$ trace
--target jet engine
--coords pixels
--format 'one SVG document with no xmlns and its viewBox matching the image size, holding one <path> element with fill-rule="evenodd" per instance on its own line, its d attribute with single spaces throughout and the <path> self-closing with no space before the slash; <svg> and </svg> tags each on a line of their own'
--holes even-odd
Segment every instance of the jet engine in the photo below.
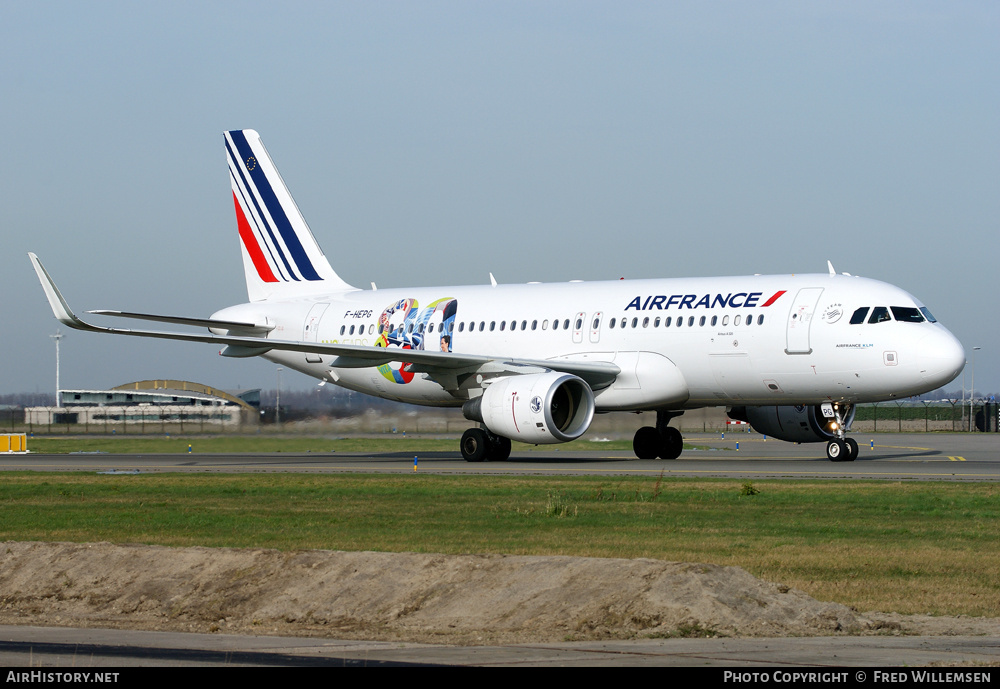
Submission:
<svg viewBox="0 0 1000 689">
<path fill-rule="evenodd" d="M 578 438 L 590 427 L 595 411 L 594 395 L 588 384 L 580 378 L 569 374 L 552 371 L 538 374 L 513 375 L 495 379 L 484 391 L 482 395 L 465 403 L 462 410 L 466 418 L 483 423 L 494 434 L 529 444 L 551 444 L 565 442 Z"/>
<path fill-rule="evenodd" d="M 727 413 L 730 418 L 748 422 L 757 432 L 786 441 L 800 443 L 829 441 L 836 438 L 837 420 L 835 415 L 827 416 L 828 412 L 824 413 L 823 405 L 798 405 L 796 406 L 741 406 L 731 408 Z M 837 409 L 840 413 L 844 429 L 849 429 L 855 415 L 855 407 L 851 404 L 838 404 Z"/>
</svg>

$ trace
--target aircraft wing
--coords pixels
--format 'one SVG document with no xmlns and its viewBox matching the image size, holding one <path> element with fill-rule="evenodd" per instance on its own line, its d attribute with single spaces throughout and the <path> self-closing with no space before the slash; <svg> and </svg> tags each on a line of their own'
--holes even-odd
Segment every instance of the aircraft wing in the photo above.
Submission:
<svg viewBox="0 0 1000 689">
<path fill-rule="evenodd" d="M 275 325 L 250 323 L 217 319 L 212 319 L 181 317 L 108 310 L 94 310 L 86 312 L 93 314 L 152 321 L 200 327 L 247 331 L 248 334 L 265 334 L 274 329 Z"/>
<path fill-rule="evenodd" d="M 609 362 L 586 362 L 559 359 L 547 360 L 534 360 L 496 356 L 337 344 L 271 339 L 260 337 L 189 333 L 115 328 L 95 325 L 82 320 L 73 311 L 36 255 L 28 253 L 30 259 L 55 317 L 63 324 L 73 329 L 102 333 L 225 345 L 233 356 L 255 356 L 271 350 L 282 350 L 333 356 L 330 366 L 336 368 L 356 368 L 373 367 L 392 362 L 405 362 L 424 373 L 474 371 L 484 367 L 503 370 L 515 370 L 519 367 L 535 367 L 567 373 L 580 377 L 596 390 L 609 386 L 620 372 L 620 368 Z M 207 319 L 187 318 L 115 311 L 95 311 L 91 313 L 179 324 L 230 329 L 237 328 L 266 333 L 266 326 Z"/>
</svg>

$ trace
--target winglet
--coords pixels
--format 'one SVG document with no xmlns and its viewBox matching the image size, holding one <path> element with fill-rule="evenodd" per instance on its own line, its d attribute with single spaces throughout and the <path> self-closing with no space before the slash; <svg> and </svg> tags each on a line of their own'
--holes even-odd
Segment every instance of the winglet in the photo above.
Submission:
<svg viewBox="0 0 1000 689">
<path fill-rule="evenodd" d="M 74 329 L 91 330 L 90 326 L 75 315 L 38 258 L 34 253 L 29 252 L 28 256 L 39 279 L 54 315 L 60 322 Z"/>
</svg>

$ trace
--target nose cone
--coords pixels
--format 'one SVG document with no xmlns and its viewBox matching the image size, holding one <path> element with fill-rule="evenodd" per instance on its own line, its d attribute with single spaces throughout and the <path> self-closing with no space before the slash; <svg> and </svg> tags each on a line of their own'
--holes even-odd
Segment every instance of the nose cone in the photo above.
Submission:
<svg viewBox="0 0 1000 689">
<path fill-rule="evenodd" d="M 940 387 L 949 383 L 959 375 L 965 366 L 965 350 L 957 338 L 945 328 L 938 323 L 938 327 L 919 342 L 919 354 L 921 365 L 920 373 L 926 383 L 934 388 Z"/>
</svg>

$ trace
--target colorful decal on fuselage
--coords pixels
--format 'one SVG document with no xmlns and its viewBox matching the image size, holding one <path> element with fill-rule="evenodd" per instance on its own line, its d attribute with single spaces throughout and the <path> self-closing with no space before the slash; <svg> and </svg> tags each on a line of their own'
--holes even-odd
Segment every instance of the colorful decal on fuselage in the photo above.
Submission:
<svg viewBox="0 0 1000 689">
<path fill-rule="evenodd" d="M 403 349 L 424 350 L 428 340 L 432 340 L 436 337 L 438 350 L 448 352 L 453 351 L 454 324 L 457 311 L 457 300 L 453 298 L 442 298 L 420 310 L 417 299 L 402 299 L 386 308 L 379 317 L 377 347 L 393 347 Z M 379 372 L 389 381 L 402 384 L 409 383 L 415 375 L 406 369 L 407 363 L 392 362 L 378 367 Z M 440 313 L 440 320 L 435 316 Z"/>
<path fill-rule="evenodd" d="M 668 310 L 672 307 L 679 309 L 716 308 L 744 308 L 769 307 L 787 291 L 780 290 L 767 299 L 763 304 L 758 304 L 763 292 L 742 292 L 723 294 L 686 294 L 637 296 L 626 306 L 625 310 L 634 309 L 642 311 L 655 309 L 660 310 Z"/>
</svg>

